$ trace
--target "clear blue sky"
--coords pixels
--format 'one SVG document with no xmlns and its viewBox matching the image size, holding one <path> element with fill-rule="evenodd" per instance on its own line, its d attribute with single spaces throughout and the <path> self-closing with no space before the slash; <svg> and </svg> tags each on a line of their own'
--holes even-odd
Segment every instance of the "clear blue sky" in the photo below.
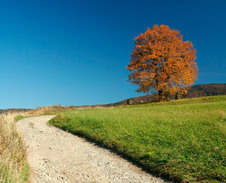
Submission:
<svg viewBox="0 0 226 183">
<path fill-rule="evenodd" d="M 198 81 L 194 84 L 215 83 L 226 83 L 226 0 L 191 0 L 187 1 L 175 0 L 163 0 L 159 1 L 145 0 L 41 0 L 0 0 L 0 108 L 33 108 L 40 106 L 57 104 L 66 105 L 76 105 L 101 104 L 119 101 L 123 99 L 142 95 L 135 92 L 136 88 L 127 82 L 129 72 L 125 68 L 130 60 L 130 54 L 134 45 L 133 38 L 155 24 L 164 24 L 173 29 L 179 30 L 183 35 L 185 41 L 189 39 L 197 50 L 197 61 L 199 69 Z"/>
</svg>

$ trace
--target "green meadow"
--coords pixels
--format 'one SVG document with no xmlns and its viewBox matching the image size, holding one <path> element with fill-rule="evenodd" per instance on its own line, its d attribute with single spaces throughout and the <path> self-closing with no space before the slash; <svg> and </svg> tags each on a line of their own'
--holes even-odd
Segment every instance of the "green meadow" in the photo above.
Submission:
<svg viewBox="0 0 226 183">
<path fill-rule="evenodd" d="M 48 123 L 74 134 L 79 135 L 111 149 L 115 151 L 151 172 L 178 182 L 226 182 L 225 174 L 226 170 L 225 165 L 225 134 L 226 112 L 226 96 L 217 96 L 213 97 L 206 97 L 174 101 L 157 103 L 117 107 L 113 108 L 79 109 L 61 112 Z"/>
</svg>

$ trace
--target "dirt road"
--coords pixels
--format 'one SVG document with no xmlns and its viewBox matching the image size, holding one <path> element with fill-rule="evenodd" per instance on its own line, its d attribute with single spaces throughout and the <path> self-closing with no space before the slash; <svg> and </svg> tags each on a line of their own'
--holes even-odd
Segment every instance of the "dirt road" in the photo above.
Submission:
<svg viewBox="0 0 226 183">
<path fill-rule="evenodd" d="M 124 159 L 105 149 L 98 147 L 82 138 L 78 137 L 54 127 L 49 126 L 45 123 L 55 116 L 42 116 L 38 117 L 27 118 L 17 122 L 17 126 L 18 130 L 21 135 L 28 153 L 28 161 L 31 171 L 30 182 L 35 183 L 159 183 L 164 181 L 144 172 Z"/>
</svg>

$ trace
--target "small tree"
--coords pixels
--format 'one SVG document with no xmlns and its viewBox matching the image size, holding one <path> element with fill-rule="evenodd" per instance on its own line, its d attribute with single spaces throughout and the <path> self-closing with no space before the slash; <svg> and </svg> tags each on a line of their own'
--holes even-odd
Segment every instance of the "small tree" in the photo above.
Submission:
<svg viewBox="0 0 226 183">
<path fill-rule="evenodd" d="M 130 99 L 127 100 L 127 105 L 132 105 L 133 101 Z"/>
<path fill-rule="evenodd" d="M 197 78 L 198 74 L 198 69 L 195 61 L 196 57 L 195 55 L 196 51 L 193 47 L 192 43 L 188 41 L 183 41 L 179 31 L 170 29 L 167 25 L 154 25 L 152 29 L 148 28 L 144 34 L 142 33 L 137 37 L 135 39 L 135 46 L 131 55 L 131 60 L 127 68 L 130 72 L 129 78 L 129 82 L 133 84 L 139 85 L 137 92 L 149 93 L 154 91 L 158 91 L 158 101 L 165 99 L 170 94 L 180 93 L 180 95 L 187 92 L 187 87 L 191 86 Z"/>
</svg>

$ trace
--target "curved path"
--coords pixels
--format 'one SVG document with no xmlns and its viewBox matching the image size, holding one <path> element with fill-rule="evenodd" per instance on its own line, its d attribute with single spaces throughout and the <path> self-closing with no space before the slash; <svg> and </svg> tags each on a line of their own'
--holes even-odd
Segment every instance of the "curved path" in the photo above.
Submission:
<svg viewBox="0 0 226 183">
<path fill-rule="evenodd" d="M 82 138 L 78 137 L 54 127 L 48 125 L 45 123 L 55 116 L 42 116 L 40 117 L 36 117 L 26 118 L 17 122 L 17 128 L 22 137 L 24 144 L 27 149 L 28 158 L 27 157 L 31 172 L 30 178 L 30 182 L 35 183 L 109 183 L 159 183 L 164 181 L 159 178 L 156 178 L 144 172 L 140 169 L 118 156 L 108 150 L 98 147 Z"/>
</svg>

